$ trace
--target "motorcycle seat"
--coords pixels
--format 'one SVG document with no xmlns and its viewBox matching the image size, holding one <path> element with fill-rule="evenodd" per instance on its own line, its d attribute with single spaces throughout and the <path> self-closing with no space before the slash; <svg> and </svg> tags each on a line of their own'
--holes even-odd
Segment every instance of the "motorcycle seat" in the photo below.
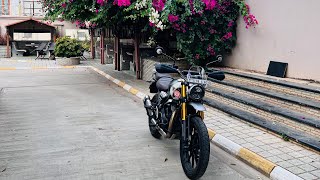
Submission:
<svg viewBox="0 0 320 180">
<path fill-rule="evenodd" d="M 166 77 L 170 77 L 171 79 L 171 75 L 162 73 L 158 73 L 158 71 L 155 75 L 155 80 L 157 81 L 161 78 Z"/>
<path fill-rule="evenodd" d="M 164 77 L 160 78 L 156 83 L 156 86 L 159 91 L 168 91 L 169 88 L 171 83 L 173 80 L 173 78 L 171 77 Z"/>
</svg>

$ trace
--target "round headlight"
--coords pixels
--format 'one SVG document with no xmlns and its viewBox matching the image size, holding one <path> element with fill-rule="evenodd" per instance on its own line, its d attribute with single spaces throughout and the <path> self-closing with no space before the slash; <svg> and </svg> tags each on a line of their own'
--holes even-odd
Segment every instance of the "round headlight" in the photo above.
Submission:
<svg viewBox="0 0 320 180">
<path fill-rule="evenodd" d="M 189 95 L 188 93 L 190 99 L 195 101 L 199 101 L 202 100 L 205 94 L 205 90 L 202 86 L 198 85 L 195 85 L 191 87 L 189 91 Z"/>
</svg>

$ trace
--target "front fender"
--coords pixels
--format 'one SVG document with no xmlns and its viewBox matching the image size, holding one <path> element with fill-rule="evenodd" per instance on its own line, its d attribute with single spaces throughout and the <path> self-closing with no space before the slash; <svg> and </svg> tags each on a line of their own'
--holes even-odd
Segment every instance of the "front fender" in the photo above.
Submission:
<svg viewBox="0 0 320 180">
<path fill-rule="evenodd" d="M 192 106 L 196 111 L 206 111 L 206 109 L 202 103 L 193 102 L 189 102 L 188 105 Z"/>
</svg>

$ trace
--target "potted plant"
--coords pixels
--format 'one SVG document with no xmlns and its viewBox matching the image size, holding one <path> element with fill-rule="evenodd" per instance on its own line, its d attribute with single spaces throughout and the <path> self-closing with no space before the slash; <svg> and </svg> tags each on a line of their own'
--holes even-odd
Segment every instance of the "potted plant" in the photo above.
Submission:
<svg viewBox="0 0 320 180">
<path fill-rule="evenodd" d="M 67 66 L 80 64 L 80 57 L 82 54 L 82 44 L 80 43 L 75 39 L 68 37 L 65 36 L 57 39 L 54 51 L 55 57 L 56 55 L 56 61 L 58 65 Z"/>
</svg>

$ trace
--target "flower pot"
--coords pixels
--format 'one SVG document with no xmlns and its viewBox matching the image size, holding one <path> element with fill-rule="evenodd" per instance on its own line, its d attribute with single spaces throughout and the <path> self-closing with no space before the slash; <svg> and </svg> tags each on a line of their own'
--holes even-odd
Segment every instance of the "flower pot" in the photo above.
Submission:
<svg viewBox="0 0 320 180">
<path fill-rule="evenodd" d="M 80 64 L 80 57 L 72 57 L 68 58 L 62 57 L 64 58 L 60 57 L 56 57 L 56 61 L 57 65 L 63 66 L 67 66 L 78 65 Z"/>
</svg>

